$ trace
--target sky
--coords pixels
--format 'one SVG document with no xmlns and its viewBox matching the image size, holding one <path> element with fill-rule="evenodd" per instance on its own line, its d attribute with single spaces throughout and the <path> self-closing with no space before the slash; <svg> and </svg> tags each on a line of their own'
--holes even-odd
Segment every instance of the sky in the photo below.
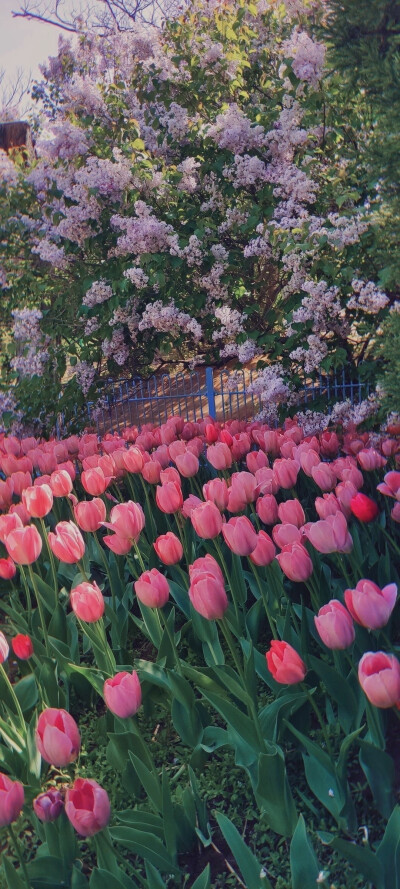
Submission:
<svg viewBox="0 0 400 889">
<path fill-rule="evenodd" d="M 53 26 L 12 17 L 12 10 L 18 9 L 20 5 L 19 0 L 0 0 L 0 68 L 5 70 L 7 80 L 13 80 L 18 70 L 22 69 L 27 77 L 31 74 L 35 78 L 39 77 L 39 70 L 38 65 L 46 60 L 49 55 L 56 55 L 59 35 L 64 32 Z"/>
</svg>

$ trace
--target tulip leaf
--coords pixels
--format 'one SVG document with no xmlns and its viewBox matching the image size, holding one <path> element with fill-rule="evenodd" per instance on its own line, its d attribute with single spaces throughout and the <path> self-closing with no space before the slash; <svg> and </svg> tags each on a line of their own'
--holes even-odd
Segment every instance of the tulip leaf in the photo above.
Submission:
<svg viewBox="0 0 400 889">
<path fill-rule="evenodd" d="M 146 875 L 148 884 L 148 889 L 167 889 L 165 882 L 163 880 L 159 871 L 148 862 L 145 862 Z"/>
<path fill-rule="evenodd" d="M 90 889 L 136 889 L 137 883 L 135 883 L 128 877 L 121 872 L 121 877 L 119 878 L 108 870 L 101 868 L 94 868 L 91 874 L 89 885 Z"/>
<path fill-rule="evenodd" d="M 266 752 L 259 755 L 258 762 L 257 784 L 255 788 L 255 794 L 259 805 L 265 815 L 271 829 L 284 836 L 292 836 L 297 823 L 297 813 L 287 776 L 284 757 L 281 748 L 274 744 L 265 741 Z"/>
<path fill-rule="evenodd" d="M 319 872 L 319 866 L 311 843 L 307 834 L 304 818 L 300 815 L 290 846 L 290 862 L 292 881 L 292 889 L 315 889 Z"/>
<path fill-rule="evenodd" d="M 51 615 L 54 613 L 58 598 L 58 590 L 56 591 L 43 580 L 42 577 L 34 572 L 32 574 L 36 588 L 40 596 L 43 603 Z"/>
<path fill-rule="evenodd" d="M 151 812 L 142 811 L 142 809 L 138 810 L 127 809 L 120 812 L 116 813 L 117 820 L 123 824 L 132 826 L 138 829 L 144 828 L 147 832 L 152 833 L 161 840 L 163 839 L 164 831 L 163 822 L 161 816 Z"/>
<path fill-rule="evenodd" d="M 394 802 L 393 787 L 395 773 L 393 759 L 384 751 L 364 740 L 359 741 L 360 750 L 359 761 L 372 792 L 377 809 L 384 818 L 389 818 L 392 811 Z"/>
<path fill-rule="evenodd" d="M 215 812 L 215 816 L 219 827 L 236 861 L 245 882 L 247 889 L 271 889 L 271 885 L 264 875 L 263 868 L 253 853 L 246 844 L 237 829 L 229 819 L 222 812 Z"/>
<path fill-rule="evenodd" d="M 307 700 L 306 694 L 299 692 L 284 694 L 280 697 L 266 705 L 259 713 L 259 718 L 263 736 L 269 740 L 276 741 L 279 733 L 280 720 L 287 718 L 297 711 Z"/>
<path fill-rule="evenodd" d="M 399 883 L 393 882 L 393 862 L 390 866 L 391 883 L 385 882 L 384 873 L 384 868 L 378 857 L 368 848 L 342 839 L 335 836 L 329 844 L 350 863 L 357 871 L 363 875 L 369 884 L 373 884 L 374 889 L 399 889 Z"/>
<path fill-rule="evenodd" d="M 27 865 L 27 868 L 32 889 L 42 889 L 42 887 L 49 887 L 49 889 L 61 889 L 67 884 L 68 876 L 68 870 L 63 860 L 58 857 L 46 856 L 37 856 L 32 862 Z"/>
<path fill-rule="evenodd" d="M 26 889 L 26 881 L 20 877 L 18 871 L 16 871 L 15 866 L 7 859 L 6 854 L 2 853 L 2 865 L 4 872 L 8 889 Z"/>
<path fill-rule="evenodd" d="M 343 730 L 348 733 L 354 724 L 354 720 L 357 712 L 357 702 L 353 692 L 347 681 L 341 676 L 337 670 L 329 665 L 323 660 L 310 655 L 308 658 L 308 662 L 312 670 L 314 670 L 318 677 L 323 683 L 328 693 L 341 708 Z"/>
<path fill-rule="evenodd" d="M 211 889 L 210 876 L 210 866 L 208 863 L 205 868 L 192 885 L 191 889 Z"/>
<path fill-rule="evenodd" d="M 158 777 L 154 772 L 147 768 L 141 759 L 129 750 L 129 758 L 147 795 L 152 803 L 157 812 L 162 813 L 162 791 Z"/>
<path fill-rule="evenodd" d="M 127 826 L 118 826 L 110 829 L 110 835 L 114 841 L 133 852 L 152 864 L 157 868 L 164 872 L 175 874 L 179 874 L 179 870 L 172 860 L 165 847 L 153 834 Z"/>
<path fill-rule="evenodd" d="M 239 735 L 252 750 L 259 750 L 259 742 L 252 721 L 237 707 L 219 695 L 201 690 L 204 696 L 225 720 L 230 728 Z"/>
<path fill-rule="evenodd" d="M 400 889 L 400 807 L 398 804 L 394 809 L 389 819 L 383 838 L 376 851 L 376 856 L 380 863 L 384 872 L 385 881 L 384 884 L 384 889 Z"/>
<path fill-rule="evenodd" d="M 38 690 L 34 674 L 29 674 L 18 681 L 13 687 L 16 695 L 20 704 L 21 708 L 24 713 L 35 706 L 38 700 Z"/>
</svg>

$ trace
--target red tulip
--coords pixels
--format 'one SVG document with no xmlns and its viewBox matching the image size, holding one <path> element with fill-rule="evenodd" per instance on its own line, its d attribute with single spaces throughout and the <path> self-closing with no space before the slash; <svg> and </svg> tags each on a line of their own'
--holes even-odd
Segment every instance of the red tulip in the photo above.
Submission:
<svg viewBox="0 0 400 889">
<path fill-rule="evenodd" d="M 33 644 L 31 639 L 28 635 L 18 634 L 11 640 L 12 648 L 15 655 L 21 660 L 28 660 L 32 656 L 34 651 Z"/>
<path fill-rule="evenodd" d="M 16 567 L 12 559 L 8 558 L 0 558 L 0 578 L 7 580 L 12 579 L 16 574 Z"/>
<path fill-rule="evenodd" d="M 295 684 L 304 680 L 307 670 L 306 666 L 301 658 L 292 646 L 285 641 L 273 640 L 269 650 L 266 654 L 268 668 L 275 681 L 281 684 Z"/>
<path fill-rule="evenodd" d="M 367 496 L 359 492 L 350 500 L 350 508 L 352 513 L 361 521 L 367 523 L 376 519 L 379 514 L 379 508 L 376 502 Z"/>
<path fill-rule="evenodd" d="M 113 677 L 106 680 L 104 684 L 103 694 L 106 705 L 113 714 L 123 719 L 131 717 L 137 712 L 141 705 L 142 695 L 140 682 L 137 674 L 134 670 L 130 673 L 123 671 L 118 673 Z"/>
<path fill-rule="evenodd" d="M 65 800 L 65 811 L 69 820 L 79 835 L 85 837 L 92 836 L 102 830 L 108 825 L 111 814 L 111 808 L 108 794 L 96 781 L 89 779 L 77 778 L 71 788 L 67 789 Z"/>
</svg>

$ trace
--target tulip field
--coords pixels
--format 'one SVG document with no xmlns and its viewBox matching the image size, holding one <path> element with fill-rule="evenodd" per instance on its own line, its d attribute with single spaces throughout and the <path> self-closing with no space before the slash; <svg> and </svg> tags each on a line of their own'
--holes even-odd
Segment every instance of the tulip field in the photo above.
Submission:
<svg viewBox="0 0 400 889">
<path fill-rule="evenodd" d="M 0 825 L 2 829 L 1 889 L 218 889 L 399 889 L 400 783 L 399 766 L 400 674 L 399 610 L 396 606 L 400 563 L 400 426 L 379 435 L 335 428 L 310 436 L 292 419 L 276 430 L 258 421 L 189 422 L 176 415 L 160 426 L 129 427 L 120 435 L 74 434 L 60 441 L 0 435 L 0 687 Z"/>
</svg>

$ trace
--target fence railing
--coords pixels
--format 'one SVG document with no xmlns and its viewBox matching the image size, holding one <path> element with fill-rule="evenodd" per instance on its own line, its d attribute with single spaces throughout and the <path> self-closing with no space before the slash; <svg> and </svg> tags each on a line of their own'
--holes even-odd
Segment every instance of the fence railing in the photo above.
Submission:
<svg viewBox="0 0 400 889">
<path fill-rule="evenodd" d="M 146 379 L 137 376 L 119 381 L 106 380 L 102 396 L 105 405 L 100 409 L 92 403 L 87 404 L 88 422 L 101 434 L 110 431 L 121 432 L 126 425 L 142 426 L 147 423 L 163 424 L 169 416 L 180 414 L 188 421 L 195 421 L 209 416 L 222 421 L 232 418 L 252 419 L 263 407 L 260 396 L 249 391 L 250 386 L 257 378 L 258 372 L 251 370 L 232 371 L 228 369 L 221 370 L 210 367 L 202 367 L 194 371 L 169 374 L 153 375 Z M 369 383 L 358 379 L 350 379 L 343 373 L 328 376 L 321 374 L 318 380 L 305 384 L 298 394 L 298 405 L 305 407 L 318 399 L 327 404 L 348 399 L 353 404 L 358 403 L 367 397 L 370 391 Z"/>
</svg>

